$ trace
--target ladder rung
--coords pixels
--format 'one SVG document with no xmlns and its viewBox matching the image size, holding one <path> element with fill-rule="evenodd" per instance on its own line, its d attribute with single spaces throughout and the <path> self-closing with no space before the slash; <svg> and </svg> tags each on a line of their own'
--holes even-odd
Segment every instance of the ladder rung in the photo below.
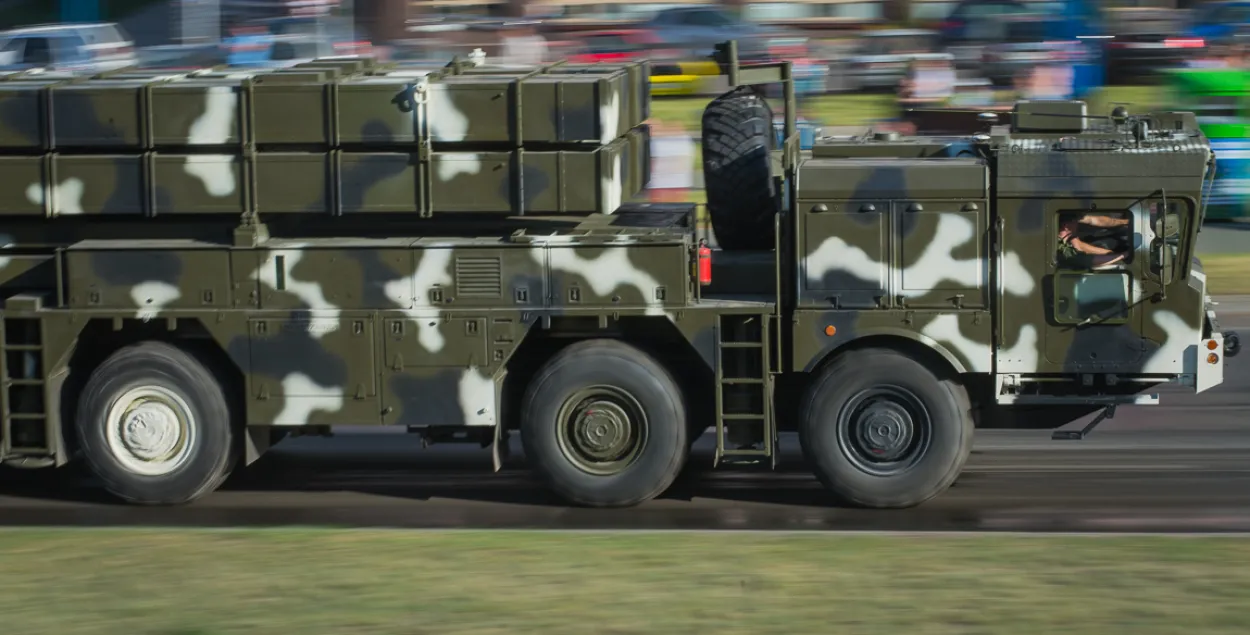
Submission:
<svg viewBox="0 0 1250 635">
<path fill-rule="evenodd" d="M 763 344 L 756 342 L 721 342 L 719 343 L 722 348 L 743 349 L 757 349 L 762 348 Z"/>
<path fill-rule="evenodd" d="M 5 457 L 11 460 L 23 457 L 39 457 L 48 456 L 50 453 L 48 448 L 22 447 L 12 447 L 9 451 L 9 457 Z"/>
<path fill-rule="evenodd" d="M 764 449 L 726 449 L 721 452 L 722 456 L 730 457 L 731 456 L 768 456 L 769 454 L 768 450 Z"/>
<path fill-rule="evenodd" d="M 737 421 L 748 421 L 752 420 L 761 421 L 766 417 L 762 414 L 724 414 L 722 419 Z"/>
<path fill-rule="evenodd" d="M 38 345 L 20 344 L 14 344 L 10 345 L 4 345 L 3 348 L 8 351 L 22 351 L 37 352 L 42 350 L 42 346 Z"/>
<path fill-rule="evenodd" d="M 721 380 L 721 384 L 734 385 L 761 385 L 765 382 L 763 379 L 755 378 L 725 378 Z"/>
<path fill-rule="evenodd" d="M 44 384 L 43 380 L 27 379 L 11 379 L 6 381 L 9 386 L 40 386 Z"/>
<path fill-rule="evenodd" d="M 36 421 L 45 419 L 46 415 L 42 414 L 22 413 L 12 413 L 8 415 L 8 419 L 12 421 Z"/>
</svg>

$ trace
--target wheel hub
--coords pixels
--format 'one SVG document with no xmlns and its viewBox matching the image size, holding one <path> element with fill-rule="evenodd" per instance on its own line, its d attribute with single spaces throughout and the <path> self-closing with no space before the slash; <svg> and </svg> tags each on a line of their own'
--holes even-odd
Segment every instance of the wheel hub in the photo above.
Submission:
<svg viewBox="0 0 1250 635">
<path fill-rule="evenodd" d="M 610 460 L 623 451 L 631 438 L 628 414 L 623 409 L 614 403 L 603 401 L 594 401 L 584 407 L 574 421 L 574 437 L 580 448 L 588 457 L 598 460 Z"/>
<path fill-rule="evenodd" d="M 621 472 L 638 459 L 647 440 L 647 420 L 641 406 L 629 393 L 617 387 L 600 385 L 585 388 L 568 397 L 559 413 L 558 442 L 564 455 L 582 471 L 599 476 L 607 476 Z"/>
<path fill-rule="evenodd" d="M 904 453 L 912 440 L 914 427 L 909 413 L 897 403 L 876 403 L 869 407 L 862 417 L 860 424 L 860 441 L 868 452 L 882 460 L 894 460 Z"/>
<path fill-rule="evenodd" d="M 119 396 L 106 416 L 106 441 L 114 459 L 132 473 L 148 476 L 160 476 L 172 472 L 190 459 L 197 438 L 192 409 L 182 397 L 165 387 L 152 385 L 134 388 Z"/>
<path fill-rule="evenodd" d="M 171 407 L 155 401 L 144 401 L 133 406 L 124 414 L 122 440 L 127 450 L 138 458 L 148 461 L 168 459 L 175 451 L 182 437 L 180 424 L 177 415 Z"/>
<path fill-rule="evenodd" d="M 850 398 L 837 415 L 838 444 L 844 456 L 863 472 L 876 476 L 893 476 L 907 471 L 925 456 L 932 439 L 932 422 L 925 406 L 911 391 L 893 385 L 883 385 L 864 390 Z"/>
</svg>

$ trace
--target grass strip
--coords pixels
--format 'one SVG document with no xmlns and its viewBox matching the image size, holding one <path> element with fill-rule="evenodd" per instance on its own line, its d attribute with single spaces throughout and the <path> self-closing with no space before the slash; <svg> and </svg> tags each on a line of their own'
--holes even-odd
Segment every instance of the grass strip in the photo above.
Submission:
<svg viewBox="0 0 1250 635">
<path fill-rule="evenodd" d="M 0 531 L 0 612 L 12 632 L 72 634 L 226 634 L 539 633 L 554 635 L 835 633 L 894 634 L 973 633 L 1026 635 L 1064 632 L 1158 634 L 1244 634 L 1250 626 L 1250 540 L 1237 538 L 840 536 L 828 535 L 457 532 L 437 533 L 290 529 L 281 531 L 29 530 Z"/>
<path fill-rule="evenodd" d="M 1250 294 L 1250 254 L 1203 254 L 1198 255 L 1208 279 L 1208 293 L 1212 295 L 1241 295 Z"/>
</svg>

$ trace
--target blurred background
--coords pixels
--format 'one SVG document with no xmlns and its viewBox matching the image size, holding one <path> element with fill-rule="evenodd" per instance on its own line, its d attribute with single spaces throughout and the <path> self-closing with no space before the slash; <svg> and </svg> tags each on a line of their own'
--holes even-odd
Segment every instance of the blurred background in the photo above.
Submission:
<svg viewBox="0 0 1250 635">
<path fill-rule="evenodd" d="M 1250 33 L 1250 0 L 696 0 L 687 3 L 607 2 L 600 0 L 0 0 L 0 72 L 51 68 L 94 72 L 127 65 L 178 68 L 224 65 L 247 68 L 289 65 L 323 55 L 368 55 L 436 67 L 476 49 L 503 63 L 651 59 L 655 109 L 654 174 L 650 196 L 662 200 L 701 200 L 697 121 L 707 99 L 727 88 L 707 58 L 715 42 L 738 38 L 744 58 L 792 60 L 795 64 L 804 144 L 819 134 L 839 134 L 868 125 L 908 132 L 960 132 L 940 116 L 907 111 L 920 105 L 1007 109 L 1015 99 L 1085 98 L 1096 115 L 1123 103 L 1136 111 L 1163 107 L 1193 110 L 1217 147 L 1219 171 L 1208 218 L 1217 223 L 1250 218 L 1250 142 L 1247 138 L 1248 48 Z"/>
</svg>

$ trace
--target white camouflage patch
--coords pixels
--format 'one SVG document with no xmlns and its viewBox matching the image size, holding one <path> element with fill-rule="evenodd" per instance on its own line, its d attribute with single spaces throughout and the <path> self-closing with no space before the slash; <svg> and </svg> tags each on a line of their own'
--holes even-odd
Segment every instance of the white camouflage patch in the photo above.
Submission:
<svg viewBox="0 0 1250 635">
<path fill-rule="evenodd" d="M 146 281 L 131 288 L 131 297 L 138 309 L 137 318 L 146 321 L 157 317 L 166 306 L 180 298 L 181 294 L 179 287 L 160 281 Z"/>
<path fill-rule="evenodd" d="M 283 408 L 274 418 L 272 425 L 296 426 L 309 424 L 313 413 L 318 411 L 330 413 L 338 412 L 343 408 L 344 398 L 341 389 L 333 387 L 329 388 L 322 387 L 306 375 L 297 372 L 287 375 L 282 381 L 282 394 Z"/>
<path fill-rule="evenodd" d="M 496 424 L 495 409 L 495 384 L 492 378 L 477 368 L 469 368 L 464 370 L 458 385 L 458 398 L 463 418 L 464 424 L 468 426 L 492 426 Z"/>
</svg>

